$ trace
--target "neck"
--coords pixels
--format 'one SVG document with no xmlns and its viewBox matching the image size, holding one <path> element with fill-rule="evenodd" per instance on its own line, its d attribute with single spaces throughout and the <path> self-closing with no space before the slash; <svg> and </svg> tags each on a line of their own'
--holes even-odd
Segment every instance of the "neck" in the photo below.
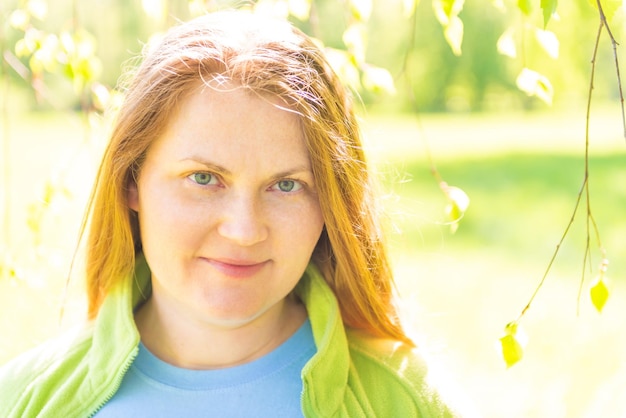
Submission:
<svg viewBox="0 0 626 418">
<path fill-rule="evenodd" d="M 307 315 L 305 307 L 294 298 L 288 297 L 280 304 L 253 321 L 237 327 L 218 326 L 187 318 L 176 317 L 176 313 L 163 311 L 152 296 L 135 314 L 135 320 L 143 343 L 155 356 L 168 363 L 178 367 L 197 370 L 225 368 L 247 363 L 268 354 L 294 334 L 306 319 Z"/>
</svg>

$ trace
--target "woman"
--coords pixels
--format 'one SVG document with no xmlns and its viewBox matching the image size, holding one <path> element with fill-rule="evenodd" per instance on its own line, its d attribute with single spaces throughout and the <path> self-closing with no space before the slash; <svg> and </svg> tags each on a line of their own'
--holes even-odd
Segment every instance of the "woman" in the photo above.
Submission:
<svg viewBox="0 0 626 418">
<path fill-rule="evenodd" d="M 223 12 L 202 17 L 170 30 L 148 53 L 128 89 L 100 168 L 91 202 L 87 255 L 87 274 L 90 327 L 78 335 L 62 338 L 11 362 L 0 373 L 0 417 L 223 416 L 390 417 L 445 416 L 452 414 L 427 383 L 425 368 L 399 324 L 392 303 L 392 281 L 355 118 L 348 95 L 314 43 L 291 25 L 240 12 Z"/>
</svg>

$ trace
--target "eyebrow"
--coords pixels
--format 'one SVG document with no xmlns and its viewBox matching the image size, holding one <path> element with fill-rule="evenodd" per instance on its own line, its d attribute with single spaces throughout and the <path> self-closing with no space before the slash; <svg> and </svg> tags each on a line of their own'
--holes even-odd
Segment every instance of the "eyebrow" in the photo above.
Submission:
<svg viewBox="0 0 626 418">
<path fill-rule="evenodd" d="M 206 160 L 206 159 L 199 157 L 192 156 L 180 160 L 181 162 L 190 161 L 204 165 L 208 169 L 213 172 L 221 176 L 227 177 L 232 176 L 232 172 L 225 168 L 221 166 Z M 272 179 L 277 179 L 291 176 L 296 174 L 300 174 L 304 173 L 313 175 L 312 169 L 307 165 L 298 165 L 294 167 L 277 173 L 271 176 Z"/>
<path fill-rule="evenodd" d="M 208 161 L 202 158 L 193 156 L 191 157 L 182 158 L 179 162 L 194 162 L 203 165 L 208 169 L 217 174 L 228 176 L 233 175 L 229 170 L 225 168 Z"/>
</svg>

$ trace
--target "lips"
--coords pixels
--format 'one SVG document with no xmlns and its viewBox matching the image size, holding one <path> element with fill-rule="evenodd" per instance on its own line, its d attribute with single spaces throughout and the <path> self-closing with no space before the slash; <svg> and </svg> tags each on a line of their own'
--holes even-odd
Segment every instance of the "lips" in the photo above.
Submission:
<svg viewBox="0 0 626 418">
<path fill-rule="evenodd" d="M 243 279 L 252 277 L 261 271 L 270 261 L 268 260 L 260 262 L 245 260 L 223 259 L 219 259 L 205 258 L 209 265 L 224 275 L 233 278 Z"/>
</svg>

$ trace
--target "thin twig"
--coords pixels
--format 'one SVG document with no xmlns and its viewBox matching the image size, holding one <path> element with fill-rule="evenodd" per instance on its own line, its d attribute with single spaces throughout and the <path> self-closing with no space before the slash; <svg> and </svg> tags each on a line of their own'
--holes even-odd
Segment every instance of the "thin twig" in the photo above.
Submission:
<svg viewBox="0 0 626 418">
<path fill-rule="evenodd" d="M 410 33 L 409 44 L 404 55 L 403 63 L 397 78 L 404 77 L 408 87 L 407 88 L 420 131 L 424 131 L 421 128 L 421 120 L 419 117 L 420 112 L 418 107 L 417 99 L 413 90 L 413 81 L 411 78 L 411 73 L 409 70 L 409 60 L 411 52 L 415 47 L 415 39 L 417 35 L 417 13 L 414 11 L 411 17 L 411 29 Z M 422 136 L 426 155 L 429 165 L 431 175 L 434 177 L 437 183 L 444 193 L 446 193 L 444 189 L 447 185 L 443 179 L 436 166 L 430 144 L 430 142 L 424 133 Z"/>
<path fill-rule="evenodd" d="M 543 285 L 565 239 L 568 234 L 570 229 L 574 222 L 582 197 L 584 191 L 587 184 L 587 177 L 584 177 L 583 184 L 578 194 L 572 215 L 558 243 L 546 269 L 538 285 L 535 289 L 527 304 L 521 312 L 515 322 L 518 322 L 529 309 L 534 299 Z"/>
<path fill-rule="evenodd" d="M 624 98 L 621 80 L 617 50 L 617 45 L 619 45 L 614 36 L 611 30 L 603 10 L 602 5 L 600 0 L 596 0 L 597 5 L 599 13 L 599 17 L 602 25 L 606 27 L 612 46 L 614 58 L 617 77 L 619 96 L 620 94 L 620 100 L 622 116 L 622 120 L 624 137 L 626 140 L 626 116 L 625 109 Z"/>
<path fill-rule="evenodd" d="M 591 71 L 586 113 L 585 136 L 584 177 L 583 185 L 579 191 L 572 216 L 555 250 L 544 274 L 529 301 L 520 314 L 516 321 L 520 320 L 530 307 L 535 297 L 543 285 L 561 247 L 573 223 L 584 192 L 586 199 L 586 220 L 587 230 L 586 243 L 583 260 L 583 270 L 578 292 L 577 303 L 577 312 L 579 312 L 580 302 L 585 275 L 585 266 L 590 258 L 590 224 L 593 226 L 599 246 L 602 248 L 598 229 L 592 214 L 590 202 L 589 175 L 589 131 L 592 93 L 594 88 L 595 70 L 598 48 L 603 27 L 607 26 L 605 20 L 601 21 L 597 33 L 591 63 Z M 603 11 L 599 12 L 603 17 Z"/>
<path fill-rule="evenodd" d="M 570 229 L 574 222 L 583 194 L 587 190 L 589 174 L 588 171 L 589 125 L 590 115 L 591 97 L 593 89 L 595 70 L 595 64 L 600 37 L 603 25 L 601 24 L 599 27 L 592 59 L 592 65 L 587 105 L 585 143 L 585 169 L 583 183 L 578 193 L 573 212 L 567 225 L 554 251 L 546 269 L 539 283 L 535 289 L 531 297 L 526 305 L 522 310 L 515 322 L 519 322 L 528 310 L 545 281 L 560 250 L 561 246 L 569 232 Z M 583 265 L 586 264 L 587 251 L 586 250 Z"/>
<path fill-rule="evenodd" d="M 3 97 L 1 105 L 2 111 L 0 118 L 0 122 L 2 126 L 3 162 L 2 160 L 3 171 L 2 175 L 3 181 L 3 197 L 2 204 L 4 208 L 2 221 L 3 239 L 2 243 L 7 249 L 11 248 L 11 235 L 10 231 L 11 219 L 11 211 L 10 206 L 11 202 L 10 183 L 10 130 L 9 121 L 10 121 L 8 108 L 10 83 L 9 72 L 9 64 L 2 55 L 0 67 L 3 85 Z M 4 51 L 6 47 L 6 38 L 2 32 L 0 42 L 0 52 Z"/>
<path fill-rule="evenodd" d="M 580 303 L 582 296 L 583 287 L 585 279 L 585 269 L 587 261 L 590 256 L 590 247 L 589 236 L 587 236 L 585 249 L 583 257 L 582 270 L 581 281 L 580 279 L 577 297 L 576 311 L 576 315 L 579 316 L 580 314 Z"/>
</svg>

